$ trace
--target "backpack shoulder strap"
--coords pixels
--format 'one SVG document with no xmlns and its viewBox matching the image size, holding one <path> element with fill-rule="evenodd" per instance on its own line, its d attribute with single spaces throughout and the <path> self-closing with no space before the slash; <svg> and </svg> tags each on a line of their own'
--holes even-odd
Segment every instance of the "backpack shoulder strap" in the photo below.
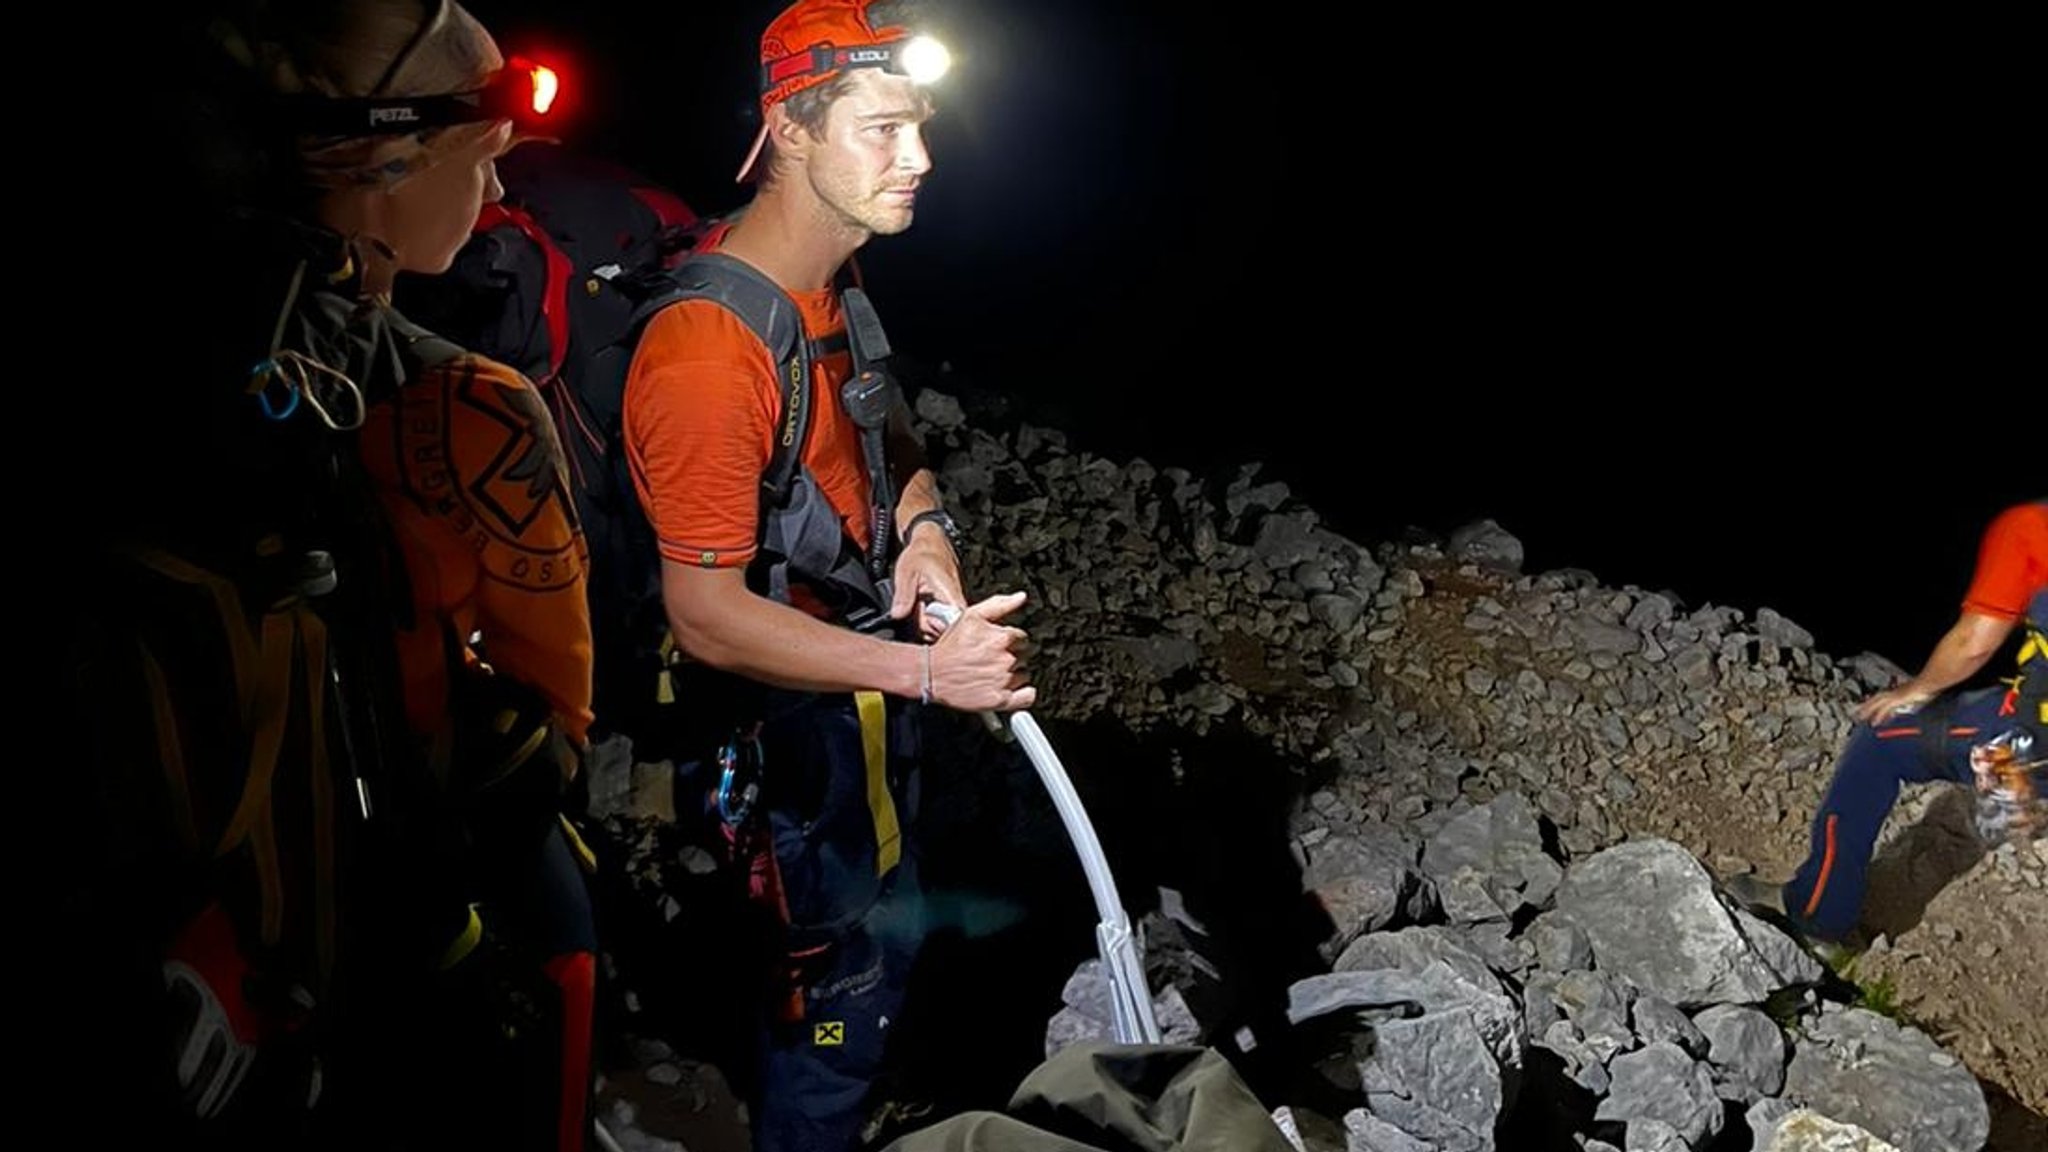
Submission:
<svg viewBox="0 0 2048 1152">
<path fill-rule="evenodd" d="M 485 234 L 500 226 L 513 228 L 528 240 L 541 255 L 544 281 L 538 298 L 539 320 L 547 335 L 547 380 L 557 379 L 564 370 L 570 335 L 570 315 L 566 306 L 569 282 L 575 270 L 568 255 L 539 221 L 525 208 L 500 202 L 485 205 L 475 226 L 476 233 Z"/>
<path fill-rule="evenodd" d="M 803 334 L 801 318 L 793 301 L 768 277 L 745 262 L 715 251 L 692 253 L 672 274 L 677 286 L 661 303 L 682 299 L 710 299 L 736 314 L 767 348 L 778 370 L 780 401 L 775 453 L 761 483 L 769 506 L 778 506 L 786 499 L 796 471 L 810 421 L 807 384 L 815 351 Z"/>
<path fill-rule="evenodd" d="M 428 330 L 400 314 L 393 312 L 390 321 L 394 334 L 398 336 L 401 350 L 413 369 L 428 369 L 469 354 L 467 350 L 455 342 Z"/>
</svg>

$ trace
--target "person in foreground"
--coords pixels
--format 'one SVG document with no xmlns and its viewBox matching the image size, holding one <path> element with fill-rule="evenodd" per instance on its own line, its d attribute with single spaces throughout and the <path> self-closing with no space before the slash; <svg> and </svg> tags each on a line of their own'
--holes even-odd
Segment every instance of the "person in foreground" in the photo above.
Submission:
<svg viewBox="0 0 2048 1152">
<path fill-rule="evenodd" d="M 677 271 L 682 281 L 773 300 L 788 329 L 763 333 L 718 298 L 683 299 L 652 316 L 637 347 L 626 384 L 623 426 L 637 494 L 658 541 L 666 619 L 688 672 L 676 696 L 718 713 L 704 758 L 759 775 L 757 894 L 780 924 L 772 986 L 763 994 L 759 1071 L 749 1094 L 755 1144 L 762 1152 L 842 1152 L 855 1146 L 874 1111 L 890 1024 L 901 1016 L 907 977 L 928 929 L 916 869 L 920 707 L 932 705 L 973 712 L 1027 709 L 1036 699 L 1019 659 L 1025 632 L 1006 622 L 1025 602 L 1021 591 L 969 602 L 936 480 L 909 429 L 908 412 L 867 332 L 873 318 L 852 275 L 852 256 L 872 238 L 907 230 L 932 162 L 922 133 L 933 103 L 917 65 L 938 48 L 891 14 L 895 5 L 850 0 L 799 0 L 773 19 L 759 41 L 761 130 L 740 172 L 757 190 Z M 764 483 L 782 445 L 799 451 L 788 483 Z M 728 789 L 718 805 L 744 829 L 746 800 Z M 934 600 L 965 610 L 949 625 L 924 607 Z"/>
<path fill-rule="evenodd" d="M 592 717 L 584 539 L 563 494 L 565 467 L 544 407 L 522 375 L 415 326 L 390 304 L 396 277 L 443 273 L 498 185 L 493 162 L 520 137 L 520 102 L 540 89 L 530 65 L 505 58 L 483 25 L 452 0 L 226 0 L 178 10 L 150 50 L 168 70 L 134 148 L 165 187 L 153 206 L 176 215 L 185 247 L 165 249 L 178 281 L 135 322 L 175 334 L 162 372 L 132 374 L 132 391 L 99 422 L 134 477 L 134 496 L 91 526 L 93 599 L 78 628 L 75 695 L 102 779 L 108 843 L 121 862 L 94 879 L 126 909 L 113 948 L 153 966 L 131 993 L 152 1004 L 126 1022 L 141 1069 L 125 1080 L 157 1130 L 205 1147 L 398 1149 L 475 1141 L 498 1148 L 583 1149 L 595 934 L 559 801 Z"/>
</svg>

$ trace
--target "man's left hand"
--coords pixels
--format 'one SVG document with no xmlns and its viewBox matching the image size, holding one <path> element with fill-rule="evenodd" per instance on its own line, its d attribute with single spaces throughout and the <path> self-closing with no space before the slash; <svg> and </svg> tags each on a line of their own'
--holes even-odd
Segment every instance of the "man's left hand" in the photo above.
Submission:
<svg viewBox="0 0 2048 1152">
<path fill-rule="evenodd" d="M 894 567 L 894 593 L 889 617 L 900 620 L 917 610 L 919 633 L 929 642 L 944 632 L 944 625 L 922 609 L 924 603 L 935 600 L 951 604 L 966 603 L 959 572 L 958 559 L 946 535 L 933 529 L 914 533 L 901 552 Z"/>
</svg>

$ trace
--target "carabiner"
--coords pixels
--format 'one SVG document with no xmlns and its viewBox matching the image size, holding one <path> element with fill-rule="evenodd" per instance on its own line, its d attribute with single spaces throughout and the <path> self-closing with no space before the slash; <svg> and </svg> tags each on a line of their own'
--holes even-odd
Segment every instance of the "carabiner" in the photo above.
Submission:
<svg viewBox="0 0 2048 1152">
<path fill-rule="evenodd" d="M 264 415 L 274 421 L 285 421 L 297 410 L 301 397 L 299 389 L 284 373 L 275 359 L 265 359 L 251 371 L 252 384 L 249 390 L 254 394 Z M 273 385 L 284 395 L 283 401 L 272 401 Z"/>
<path fill-rule="evenodd" d="M 737 827 L 749 817 L 759 797 L 762 752 L 758 739 L 749 736 L 744 738 L 736 737 L 721 748 L 717 756 L 721 771 L 716 797 L 720 817 L 728 826 Z"/>
</svg>

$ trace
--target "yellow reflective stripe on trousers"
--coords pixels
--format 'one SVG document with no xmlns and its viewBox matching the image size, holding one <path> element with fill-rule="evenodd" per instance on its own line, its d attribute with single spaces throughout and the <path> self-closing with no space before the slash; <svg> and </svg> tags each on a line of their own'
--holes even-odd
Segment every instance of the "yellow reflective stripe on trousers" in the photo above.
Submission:
<svg viewBox="0 0 2048 1152">
<path fill-rule="evenodd" d="M 876 832 L 877 856 L 876 867 L 878 876 L 887 875 L 900 861 L 901 837 L 895 805 L 888 784 L 887 766 L 888 752 L 886 703 L 880 692 L 862 691 L 854 693 L 860 719 L 867 784 L 867 797 Z"/>
</svg>

